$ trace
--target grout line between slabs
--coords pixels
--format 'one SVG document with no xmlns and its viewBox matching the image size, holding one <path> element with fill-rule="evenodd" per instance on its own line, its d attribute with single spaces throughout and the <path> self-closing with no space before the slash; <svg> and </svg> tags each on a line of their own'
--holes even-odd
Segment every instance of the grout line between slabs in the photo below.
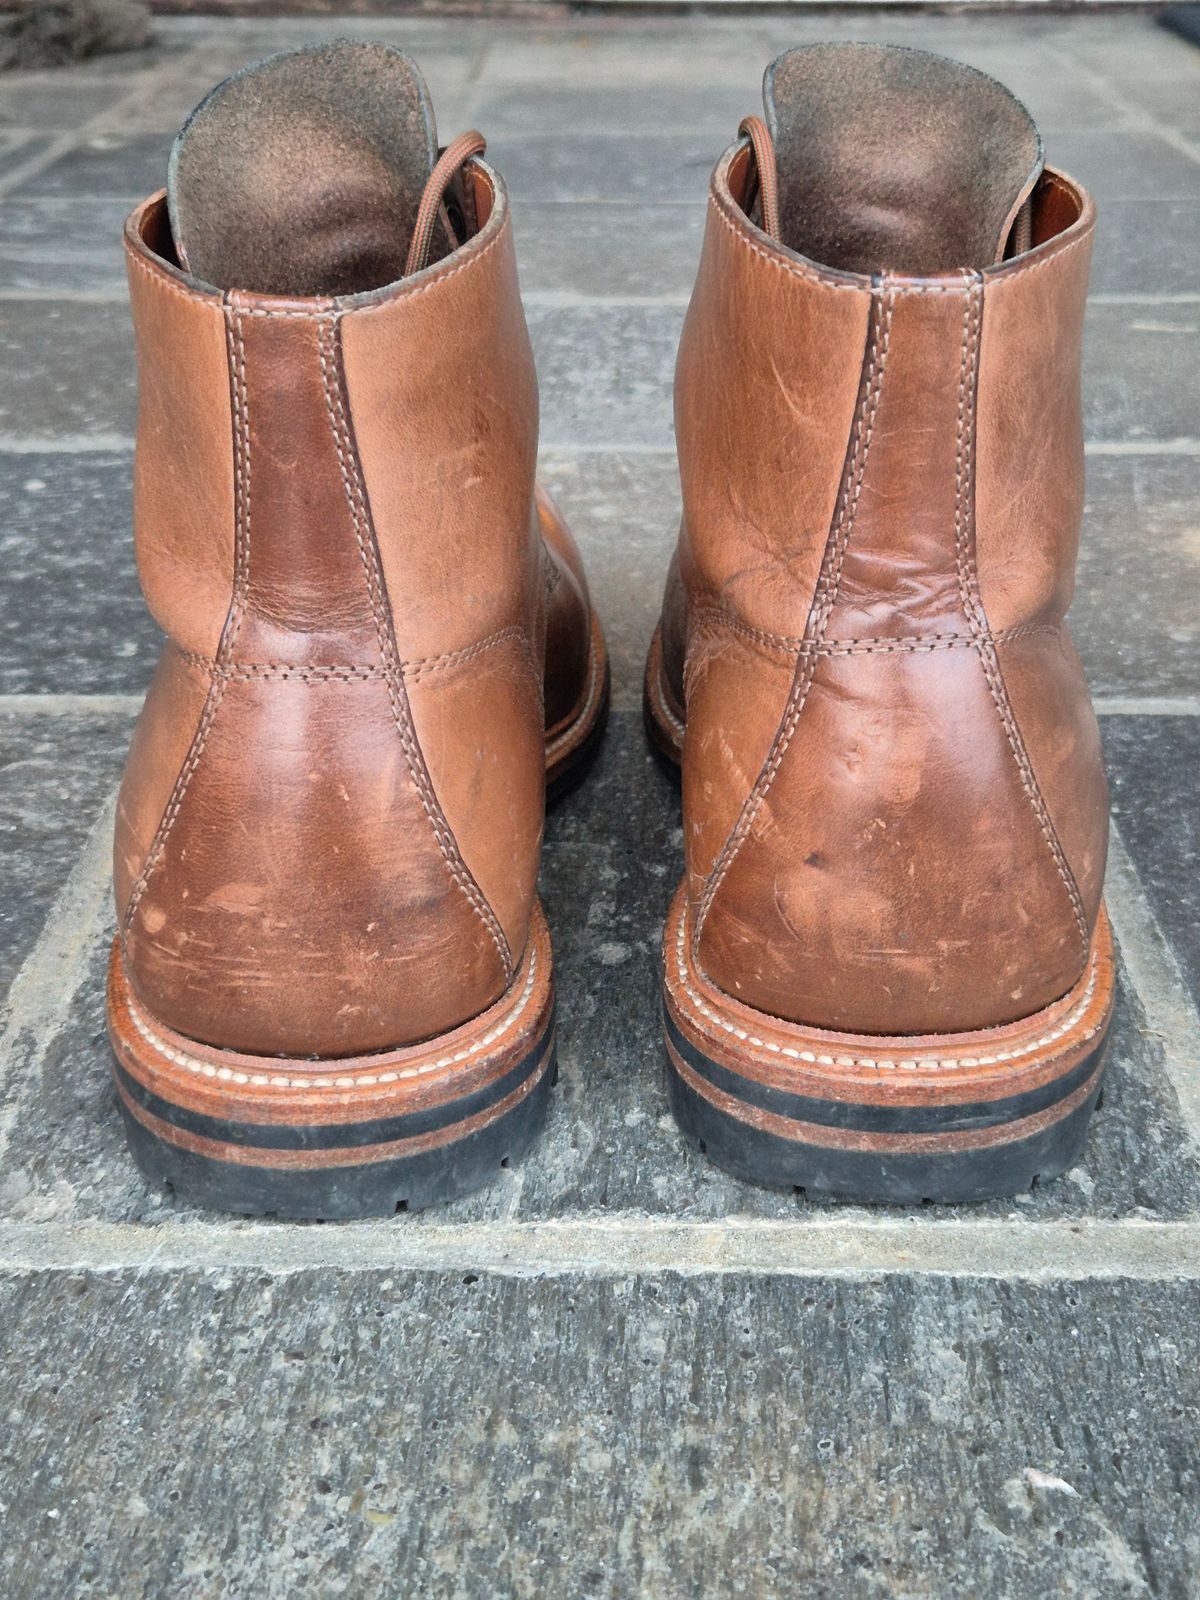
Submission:
<svg viewBox="0 0 1200 1600">
<path fill-rule="evenodd" d="M 1092 704 L 1097 715 L 1101 717 L 1134 716 L 1200 716 L 1200 695 L 1187 696 L 1095 696 Z"/>
<path fill-rule="evenodd" d="M 0 714 L 57 716 L 86 715 L 101 717 L 132 713 L 139 711 L 146 697 L 143 693 L 44 693 L 0 694 Z"/>
<path fill-rule="evenodd" d="M 23 1067 L 30 1075 L 40 1071 L 42 1057 L 66 1019 L 75 996 L 88 975 L 88 961 L 108 913 L 116 797 L 115 791 L 101 808 L 64 883 L 52 905 L 42 929 L 10 987 L 0 1037 L 0 1160 L 2 1160 L 27 1080 L 10 1081 Z"/>
<path fill-rule="evenodd" d="M 1126 98 L 1103 74 L 1083 61 L 1048 42 L 1048 53 L 1054 57 L 1062 68 L 1075 71 L 1087 82 L 1094 92 L 1125 120 L 1129 131 L 1139 131 L 1152 134 L 1191 162 L 1200 164 L 1200 144 L 1195 144 L 1179 131 L 1161 122 L 1142 106 Z"/>
<path fill-rule="evenodd" d="M 798 1221 L 735 1218 L 716 1222 L 681 1222 L 629 1214 L 565 1221 L 414 1225 L 411 1219 L 329 1225 L 197 1221 L 171 1226 L 124 1223 L 0 1223 L 0 1275 L 26 1275 L 40 1271 L 135 1272 L 139 1275 L 243 1269 L 282 1275 L 318 1270 L 460 1272 L 470 1269 L 513 1278 L 588 1277 L 771 1275 L 820 1278 L 904 1275 L 994 1278 L 1039 1283 L 1101 1279 L 1167 1280 L 1200 1278 L 1200 1223 L 1193 1221 L 1024 1222 L 1019 1219 L 919 1221 L 891 1216 L 868 1219 L 859 1211 Z"/>
<path fill-rule="evenodd" d="M 181 68 L 181 61 L 168 58 L 142 70 L 128 80 L 128 87 L 106 107 L 74 128 L 55 137 L 38 153 L 15 165 L 0 179 L 0 199 L 7 196 L 32 178 L 36 177 L 95 133 L 110 131 L 110 125 L 114 119 L 118 122 L 126 108 L 136 111 L 144 102 L 148 92 L 171 80 Z"/>
<path fill-rule="evenodd" d="M 1182 1120 L 1193 1143 L 1200 1147 L 1200 1016 L 1169 943 L 1162 930 L 1114 820 L 1110 826 L 1109 862 L 1105 881 L 1105 900 L 1120 949 L 1122 962 L 1145 1011 L 1147 1020 L 1162 1045 L 1164 1070 L 1177 1095 Z"/>
</svg>

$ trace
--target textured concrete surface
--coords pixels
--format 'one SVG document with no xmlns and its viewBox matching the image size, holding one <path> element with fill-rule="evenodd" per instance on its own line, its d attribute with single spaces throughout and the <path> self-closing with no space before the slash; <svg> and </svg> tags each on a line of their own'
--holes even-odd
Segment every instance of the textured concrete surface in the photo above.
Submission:
<svg viewBox="0 0 1200 1600">
<path fill-rule="evenodd" d="M 1198 641 L 1200 55 L 1141 19 L 854 14 L 721 20 L 170 22 L 149 53 L 0 82 L 0 878 L 0 1389 L 0 1591 L 6 1596 L 508 1595 L 906 1597 L 1191 1596 L 1200 1591 L 1197 1351 L 1200 1267 L 1200 964 L 1196 855 L 1200 813 L 1200 647 Z M 596 773 L 550 817 L 542 884 L 559 960 L 562 1074 L 543 1142 L 489 1191 L 444 1211 L 363 1226 L 290 1226 L 204 1216 L 145 1186 L 126 1156 L 110 1087 L 102 1005 L 112 794 L 157 637 L 138 597 L 127 526 L 134 383 L 118 231 L 128 205 L 159 183 L 171 132 L 214 79 L 262 53 L 333 33 L 382 36 L 411 48 L 428 71 L 444 136 L 477 124 L 512 181 L 520 268 L 542 381 L 544 474 L 580 536 L 612 645 L 616 715 Z M 655 968 L 660 922 L 679 866 L 679 795 L 645 750 L 638 724 L 639 676 L 678 516 L 669 377 L 700 239 L 707 169 L 756 100 L 763 65 L 790 42 L 852 34 L 937 47 L 999 74 L 1030 102 L 1054 159 L 1095 187 L 1102 207 L 1087 342 L 1088 509 L 1073 625 L 1102 710 L 1117 827 L 1107 895 L 1123 963 L 1111 1076 L 1083 1161 L 1060 1181 L 1001 1205 L 873 1211 L 758 1190 L 726 1178 L 683 1149 L 661 1095 Z"/>
<path fill-rule="evenodd" d="M 1200 1312 L 1196 1284 L 1063 1284 L 1038 1290 L 920 1278 L 830 1283 L 773 1277 L 524 1280 L 496 1274 L 308 1271 L 285 1277 L 154 1271 L 144 1274 L 32 1273 L 0 1290 L 21 1368 L 9 1394 L 1 1461 L 9 1522 L 27 1530 L 28 1544 L 0 1547 L 0 1583 L 20 1593 L 33 1562 L 54 1573 L 59 1594 L 192 1597 L 320 1594 L 814 1597 L 996 1595 L 1189 1597 L 1200 1552 L 1194 1511 L 1200 1473 L 1200 1385 L 1184 1331 Z M 1126 1329 L 1139 1327 L 1138 1360 L 1130 1360 Z"/>
</svg>

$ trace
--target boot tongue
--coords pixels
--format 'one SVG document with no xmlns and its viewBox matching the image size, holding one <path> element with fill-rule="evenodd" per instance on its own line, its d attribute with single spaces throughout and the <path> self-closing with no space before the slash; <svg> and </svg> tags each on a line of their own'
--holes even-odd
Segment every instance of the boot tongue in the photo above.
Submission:
<svg viewBox="0 0 1200 1600">
<path fill-rule="evenodd" d="M 415 63 L 405 54 L 380 44 L 339 41 L 271 57 L 224 80 L 199 104 L 175 139 L 169 163 L 168 204 L 175 247 L 183 267 L 214 287 L 293 296 L 338 295 L 379 287 L 400 279 L 421 196 L 438 152 L 430 95 Z"/>
<path fill-rule="evenodd" d="M 764 82 L 766 117 L 777 151 L 782 243 L 820 264 L 849 271 L 926 275 L 961 269 L 980 269 L 1003 259 L 1019 212 L 1043 170 L 1041 135 L 1023 105 L 999 83 L 976 70 L 931 53 L 903 48 L 839 44 L 798 48 L 783 54 L 767 70 Z"/>
</svg>

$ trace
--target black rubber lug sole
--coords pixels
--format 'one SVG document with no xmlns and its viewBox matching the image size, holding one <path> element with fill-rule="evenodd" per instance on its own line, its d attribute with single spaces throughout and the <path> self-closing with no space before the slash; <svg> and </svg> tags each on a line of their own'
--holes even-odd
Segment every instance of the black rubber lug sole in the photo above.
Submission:
<svg viewBox="0 0 1200 1600">
<path fill-rule="evenodd" d="M 755 1127 L 714 1106 L 682 1080 L 668 1057 L 666 1063 L 666 1090 L 672 1114 L 687 1141 L 724 1170 L 741 1179 L 768 1188 L 802 1190 L 879 1204 L 966 1203 L 1017 1195 L 1076 1166 L 1085 1145 L 1090 1118 L 1100 1096 L 1103 1080 L 1067 1115 L 1029 1137 L 988 1146 L 943 1153 L 889 1153 L 823 1146 L 792 1140 Z M 1102 1040 L 1089 1058 L 1093 1067 L 1099 1066 L 1106 1044 Z"/>
<path fill-rule="evenodd" d="M 283 1169 L 220 1161 L 164 1141 L 141 1124 L 121 1101 L 121 1109 L 130 1148 L 139 1170 L 151 1181 L 169 1187 L 185 1204 L 237 1214 L 326 1221 L 376 1218 L 420 1210 L 460 1198 L 494 1181 L 503 1167 L 517 1164 L 527 1153 L 546 1121 L 552 1084 L 558 1079 L 556 1059 L 553 1055 L 530 1093 L 499 1120 L 442 1146 L 377 1162 L 301 1169 Z"/>
</svg>

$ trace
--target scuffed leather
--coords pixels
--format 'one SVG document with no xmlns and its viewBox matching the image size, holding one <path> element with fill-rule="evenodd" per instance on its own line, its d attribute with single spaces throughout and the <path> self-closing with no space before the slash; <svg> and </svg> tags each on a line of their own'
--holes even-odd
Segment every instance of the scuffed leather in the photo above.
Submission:
<svg viewBox="0 0 1200 1600">
<path fill-rule="evenodd" d="M 340 1056 L 399 1046 L 438 1035 L 486 1009 L 505 989 L 527 941 L 541 838 L 544 780 L 544 554 L 534 502 L 537 393 L 516 283 L 507 206 L 490 171 L 480 233 L 449 261 L 380 293 L 335 302 L 210 293 L 155 254 L 147 240 L 167 250 L 158 196 L 130 232 L 131 278 L 154 284 L 153 299 L 135 298 L 143 388 L 191 411 L 206 453 L 194 460 L 195 438 L 155 425 L 146 467 L 190 499 L 182 508 L 148 482 L 134 530 L 149 600 L 172 634 L 137 731 L 122 790 L 114 860 L 128 974 L 141 1004 L 170 1028 L 213 1045 L 265 1054 Z M 196 538 L 166 561 L 180 516 Z M 204 361 L 192 359 L 194 327 L 205 329 Z M 570 677 L 579 643 L 563 636 Z M 190 555 L 202 566 L 189 603 Z M 215 446 L 213 417 L 226 429 L 222 453 Z M 212 485 L 190 476 L 212 464 Z"/>
<path fill-rule="evenodd" d="M 685 516 L 661 631 L 668 688 L 685 685 L 684 810 L 690 926 L 696 960 L 711 982 L 750 1006 L 795 1022 L 858 1033 L 939 1033 L 991 1026 L 1021 1018 L 1060 997 L 1079 979 L 1098 909 L 1106 846 L 1106 791 L 1094 716 L 1065 626 L 1079 522 L 1078 336 L 1093 215 L 1083 195 L 1065 217 L 1061 175 L 1047 174 L 1042 191 L 1065 230 L 1025 257 L 981 273 L 873 281 L 823 269 L 771 244 L 737 207 L 746 147 L 727 152 L 714 176 L 704 254 L 681 345 L 675 398 Z"/>
</svg>

